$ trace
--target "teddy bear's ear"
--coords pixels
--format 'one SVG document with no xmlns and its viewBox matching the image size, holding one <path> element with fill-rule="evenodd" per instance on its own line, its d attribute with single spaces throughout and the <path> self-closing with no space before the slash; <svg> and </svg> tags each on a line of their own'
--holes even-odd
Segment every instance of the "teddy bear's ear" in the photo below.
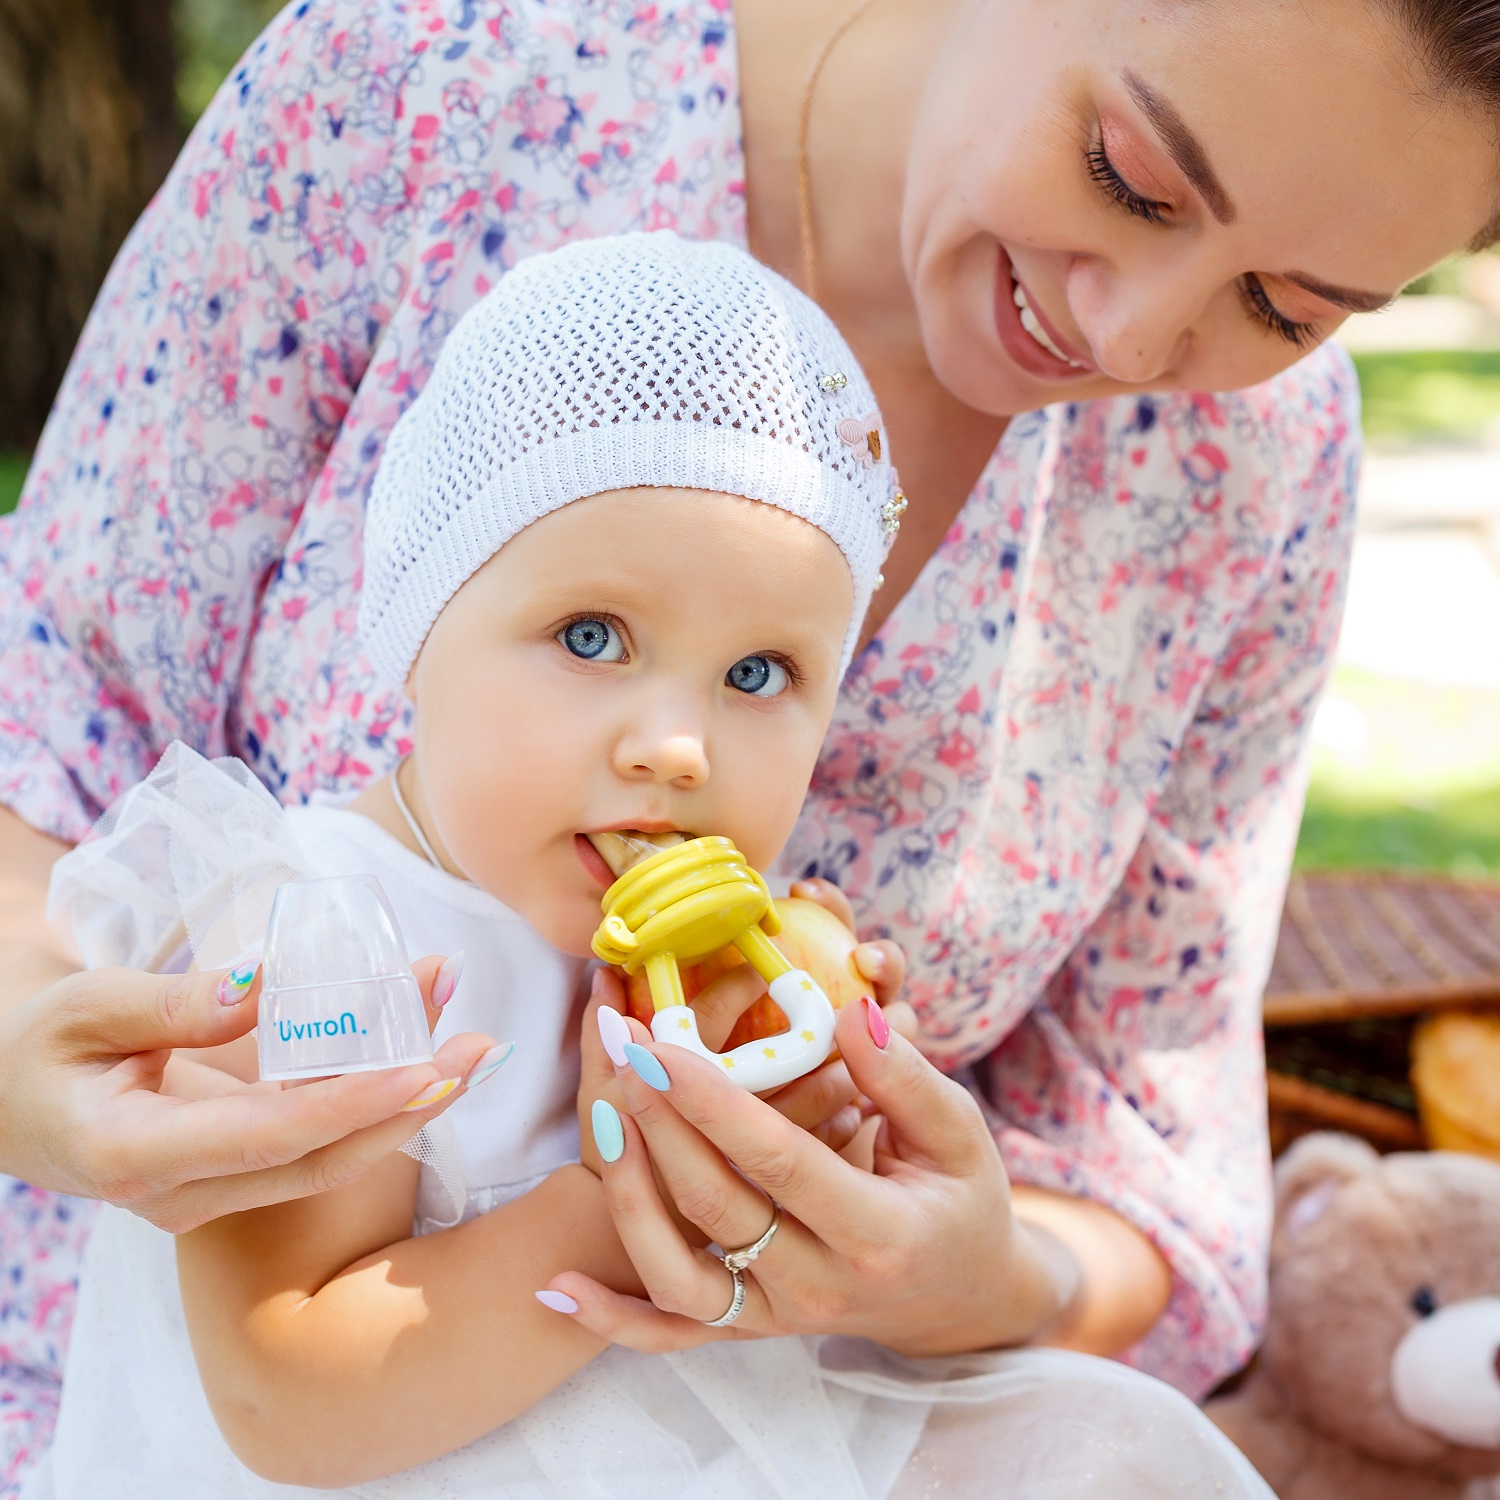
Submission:
<svg viewBox="0 0 1500 1500">
<path fill-rule="evenodd" d="M 1321 1132 L 1305 1136 L 1296 1141 L 1275 1165 L 1275 1224 L 1272 1249 L 1273 1260 L 1321 1216 L 1344 1186 L 1376 1169 L 1380 1157 L 1366 1142 L 1349 1135 Z"/>
</svg>

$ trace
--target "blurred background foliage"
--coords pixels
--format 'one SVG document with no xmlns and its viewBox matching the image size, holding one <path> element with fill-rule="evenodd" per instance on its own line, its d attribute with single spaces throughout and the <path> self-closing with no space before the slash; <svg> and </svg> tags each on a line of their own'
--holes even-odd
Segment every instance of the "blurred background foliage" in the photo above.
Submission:
<svg viewBox="0 0 1500 1500">
<path fill-rule="evenodd" d="M 223 78 L 280 6 L 279 0 L 0 0 L 0 309 L 0 337 L 7 338 L 7 360 L 0 365 L 0 514 L 12 507 L 21 488 L 28 452 L 97 284 L 118 244 Z M 1301 867 L 1403 865 L 1500 877 L 1500 691 L 1343 663 L 1318 719 L 1312 782 L 1298 853 Z M 1421 340 L 1414 347 L 1354 344 L 1372 451 L 1500 445 L 1500 338 Z M 1478 262 L 1448 262 L 1413 285 L 1404 301 L 1500 315 L 1500 256 Z M 7 369 L 36 375 L 30 391 L 4 385 Z"/>
<path fill-rule="evenodd" d="M 174 0 L 173 17 L 177 51 L 176 98 L 179 117 L 185 130 L 190 129 L 243 52 L 284 4 L 286 0 Z"/>
</svg>

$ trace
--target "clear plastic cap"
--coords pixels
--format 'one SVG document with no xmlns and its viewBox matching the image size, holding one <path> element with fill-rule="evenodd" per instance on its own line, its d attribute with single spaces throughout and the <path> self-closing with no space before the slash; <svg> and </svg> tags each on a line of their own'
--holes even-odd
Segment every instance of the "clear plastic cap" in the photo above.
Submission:
<svg viewBox="0 0 1500 1500">
<path fill-rule="evenodd" d="M 433 1050 L 419 987 L 411 970 L 397 920 L 379 882 L 370 875 L 288 882 L 280 887 L 273 902 L 265 940 L 258 1028 L 260 1075 L 263 1080 L 286 1080 L 389 1068 L 432 1060 Z"/>
</svg>

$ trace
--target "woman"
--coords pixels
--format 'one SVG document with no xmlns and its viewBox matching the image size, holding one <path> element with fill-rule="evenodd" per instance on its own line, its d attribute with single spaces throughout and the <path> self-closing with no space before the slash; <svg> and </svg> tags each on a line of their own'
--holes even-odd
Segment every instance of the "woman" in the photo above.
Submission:
<svg viewBox="0 0 1500 1500">
<path fill-rule="evenodd" d="M 243 757 L 284 800 L 357 789 L 404 753 L 402 699 L 353 650 L 363 500 L 383 441 L 459 313 L 522 256 L 578 236 L 653 225 L 737 240 L 816 291 L 872 374 L 911 504 L 787 868 L 835 878 L 867 931 L 902 943 L 928 1055 L 968 1074 L 989 1128 L 930 1066 L 865 1084 L 890 1119 L 902 1195 L 873 1204 L 828 1181 L 818 1140 L 780 1137 L 761 1180 L 794 1211 L 815 1185 L 835 1229 L 785 1240 L 756 1265 L 743 1333 L 832 1324 L 919 1353 L 1046 1340 L 1126 1357 L 1197 1395 L 1247 1354 L 1260 1319 L 1267 1199 L 1257 1007 L 1299 812 L 1307 717 L 1328 670 L 1347 557 L 1356 444 L 1353 377 L 1336 354 L 1298 355 L 1490 224 L 1500 78 L 1462 67 L 1500 27 L 1500 6 L 1327 0 L 1308 7 L 1089 0 L 739 0 L 652 7 L 307 0 L 283 14 L 224 88 L 106 283 L 4 542 L 4 851 L 14 873 L 0 1162 L 32 1182 L 115 1197 L 174 1227 L 351 1173 L 404 1130 L 394 1086 L 355 1085 L 312 1106 L 252 1095 L 248 1178 L 187 1106 L 124 1087 L 108 1061 L 147 1047 L 219 1041 L 252 1021 L 216 1012 L 209 984 L 169 989 L 140 975 L 77 980 L 38 935 L 46 868 L 172 737 Z M 572 1285 L 583 1319 L 623 1340 L 660 1347 L 702 1336 L 724 1281 L 686 1285 L 674 1247 L 622 1217 L 646 1284 L 675 1283 L 674 1316 Z M 725 1145 L 774 1128 L 756 1101 L 721 1094 L 640 1108 L 664 1180 L 683 1195 L 727 1171 L 680 1122 Z M 1040 1229 L 1057 1274 L 1015 1279 L 1016 1219 Z M 756 1239 L 765 1205 L 728 1196 L 724 1243 Z"/>
</svg>

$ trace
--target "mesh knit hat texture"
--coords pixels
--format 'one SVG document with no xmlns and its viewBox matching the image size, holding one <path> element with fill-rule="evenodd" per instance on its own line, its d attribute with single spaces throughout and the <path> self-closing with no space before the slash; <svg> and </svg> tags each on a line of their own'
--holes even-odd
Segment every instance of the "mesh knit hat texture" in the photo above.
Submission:
<svg viewBox="0 0 1500 1500">
<path fill-rule="evenodd" d="M 661 486 L 723 492 L 778 506 L 821 528 L 841 549 L 853 577 L 854 611 L 843 647 L 846 666 L 899 515 L 900 502 L 874 395 L 838 330 L 819 308 L 790 284 L 731 245 L 689 242 L 662 231 L 585 241 L 521 262 L 453 328 L 424 391 L 393 428 L 374 482 L 367 512 L 360 628 L 370 660 L 393 681 L 403 681 L 440 610 L 470 576 L 524 526 L 576 500 L 615 489 Z"/>
</svg>

